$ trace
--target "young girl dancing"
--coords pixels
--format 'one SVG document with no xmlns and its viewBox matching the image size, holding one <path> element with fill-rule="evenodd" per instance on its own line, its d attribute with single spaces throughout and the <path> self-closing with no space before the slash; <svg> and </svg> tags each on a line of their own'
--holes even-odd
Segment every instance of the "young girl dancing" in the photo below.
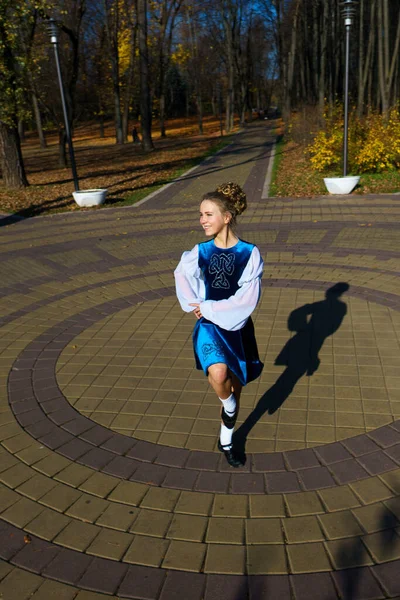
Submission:
<svg viewBox="0 0 400 600">
<path fill-rule="evenodd" d="M 198 244 L 190 251 L 184 252 L 175 272 L 176 290 L 181 307 L 186 312 L 193 312 L 198 320 L 193 333 L 193 342 L 196 367 L 203 370 L 221 402 L 221 426 L 218 449 L 223 452 L 230 466 L 237 467 L 243 464 L 232 444 L 232 435 L 237 418 L 242 387 L 259 376 L 264 365 L 259 360 L 251 314 L 259 301 L 263 262 L 257 247 L 238 238 L 235 232 L 236 219 L 247 207 L 246 196 L 238 184 L 226 183 L 217 187 L 216 191 L 204 195 L 200 207 L 200 223 L 210 240 Z"/>
</svg>

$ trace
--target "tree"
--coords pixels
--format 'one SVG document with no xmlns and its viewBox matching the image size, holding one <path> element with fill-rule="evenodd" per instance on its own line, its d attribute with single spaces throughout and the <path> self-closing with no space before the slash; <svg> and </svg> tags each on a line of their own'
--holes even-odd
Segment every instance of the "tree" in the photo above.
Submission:
<svg viewBox="0 0 400 600">
<path fill-rule="evenodd" d="M 137 18 L 138 26 L 139 48 L 140 80 L 140 107 L 141 123 L 142 143 L 144 151 L 150 151 L 154 149 L 151 132 L 152 124 L 151 101 L 150 93 L 149 74 L 148 44 L 147 37 L 147 0 L 137 0 Z"/>
<path fill-rule="evenodd" d="M 18 34 L 23 23 L 27 21 L 31 22 L 34 17 L 37 3 L 26 2 L 22 0 L 1 0 L 0 5 L 0 142 L 0 164 L 5 185 L 10 188 L 17 188 L 26 187 L 28 183 L 25 172 L 18 130 L 18 119 L 22 108 L 24 92 L 24 80 L 26 65 L 26 58 L 21 40 Z"/>
</svg>

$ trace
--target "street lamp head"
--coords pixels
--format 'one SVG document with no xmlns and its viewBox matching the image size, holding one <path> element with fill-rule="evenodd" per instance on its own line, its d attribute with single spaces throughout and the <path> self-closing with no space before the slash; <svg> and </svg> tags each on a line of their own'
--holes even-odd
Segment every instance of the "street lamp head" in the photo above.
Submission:
<svg viewBox="0 0 400 600">
<path fill-rule="evenodd" d="M 48 22 L 48 30 L 50 35 L 50 39 L 51 43 L 56 44 L 58 43 L 58 26 L 56 21 L 54 18 L 50 18 Z"/>
<path fill-rule="evenodd" d="M 358 4 L 357 0 L 343 0 L 340 4 L 342 14 L 344 19 L 345 25 L 345 26 L 349 26 L 352 25 L 356 12 L 356 5 Z"/>
</svg>

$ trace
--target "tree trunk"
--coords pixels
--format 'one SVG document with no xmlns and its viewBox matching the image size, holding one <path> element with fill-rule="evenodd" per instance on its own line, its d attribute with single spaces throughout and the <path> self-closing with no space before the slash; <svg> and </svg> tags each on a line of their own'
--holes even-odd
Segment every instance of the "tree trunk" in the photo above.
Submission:
<svg viewBox="0 0 400 600">
<path fill-rule="evenodd" d="M 128 74 L 126 86 L 124 99 L 123 116 L 122 124 L 123 134 L 123 138 L 125 142 L 128 140 L 129 114 L 129 110 L 130 104 L 134 70 L 134 66 L 136 46 L 136 27 L 133 27 L 131 42 L 131 48 L 129 62 Z"/>
<path fill-rule="evenodd" d="M 42 125 L 42 121 L 40 111 L 37 97 L 34 92 L 32 95 L 32 101 L 34 114 L 36 125 L 38 135 L 40 143 L 41 148 L 43 149 L 47 147 L 46 139 L 45 138 Z"/>
<path fill-rule="evenodd" d="M 151 104 L 149 80 L 149 66 L 148 55 L 147 32 L 147 0 L 137 0 L 137 14 L 138 24 L 139 46 L 140 76 L 140 101 L 141 127 L 143 150 L 150 151 L 154 149 L 151 133 L 152 116 L 151 111 Z"/>
<path fill-rule="evenodd" d="M 25 140 L 25 127 L 23 119 L 20 118 L 18 121 L 18 133 L 20 141 L 20 142 L 24 142 Z"/>
<path fill-rule="evenodd" d="M 165 87 L 164 85 L 159 99 L 160 103 L 160 129 L 161 137 L 164 138 L 166 137 L 166 129 L 165 120 L 166 116 L 165 105 Z"/>
<path fill-rule="evenodd" d="M 323 116 L 325 100 L 325 79 L 326 73 L 327 51 L 327 40 L 328 18 L 328 13 L 329 5 L 327 0 L 325 0 L 324 5 L 323 20 L 322 24 L 321 41 L 320 73 L 319 82 L 319 105 L 320 119 L 322 120 Z"/>
<path fill-rule="evenodd" d="M 0 121 L 0 162 L 3 179 L 4 184 L 6 188 L 15 189 L 26 187 L 29 185 L 26 177 L 17 127 L 11 127 Z"/>
<path fill-rule="evenodd" d="M 67 166 L 66 144 L 66 133 L 64 128 L 60 128 L 59 131 L 59 167 L 62 168 L 66 168 Z"/>
<path fill-rule="evenodd" d="M 203 107 L 201 94 L 196 96 L 196 101 L 198 116 L 198 120 L 199 134 L 203 136 Z"/>
<path fill-rule="evenodd" d="M 382 7 L 382 2 L 378 2 L 378 17 L 377 21 L 378 31 L 378 64 L 379 84 L 381 100 L 382 114 L 387 115 L 389 106 L 388 102 L 387 85 L 386 56 L 386 44 L 382 38 L 389 35 L 389 31 L 383 32 L 384 20 L 386 25 L 386 19 L 384 19 L 383 11 L 384 3 Z"/>
<path fill-rule="evenodd" d="M 104 118 L 103 114 L 100 114 L 99 119 L 99 134 L 100 138 L 104 138 L 105 137 L 104 122 Z"/>
<path fill-rule="evenodd" d="M 117 79 L 114 83 L 114 100 L 115 120 L 116 140 L 117 144 L 124 144 L 122 121 L 120 89 L 119 80 Z"/>
</svg>

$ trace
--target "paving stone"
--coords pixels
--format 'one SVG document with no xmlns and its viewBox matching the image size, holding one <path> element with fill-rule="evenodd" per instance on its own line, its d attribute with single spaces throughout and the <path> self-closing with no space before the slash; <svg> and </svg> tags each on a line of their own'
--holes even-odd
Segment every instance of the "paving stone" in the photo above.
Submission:
<svg viewBox="0 0 400 600">
<path fill-rule="evenodd" d="M 243 575 L 246 571 L 246 550 L 243 546 L 223 544 L 209 544 L 207 547 L 207 552 L 204 567 L 204 573 L 227 574 Z"/>
<path fill-rule="evenodd" d="M 99 517 L 96 521 L 96 525 L 107 527 L 113 529 L 124 531 L 128 531 L 138 514 L 138 509 L 128 506 L 112 503 L 108 507 Z"/>
<path fill-rule="evenodd" d="M 353 510 L 352 512 L 366 532 L 371 533 L 393 528 L 398 526 L 399 522 L 395 515 L 382 503 L 377 503 L 377 504 L 365 506 Z"/>
<path fill-rule="evenodd" d="M 206 543 L 229 544 L 244 544 L 244 520 L 238 519 L 212 517 L 209 521 L 206 537 Z"/>
<path fill-rule="evenodd" d="M 294 544 L 287 547 L 288 556 L 290 568 L 292 573 L 301 573 L 316 572 L 329 571 L 331 568 L 330 563 L 323 544 L 321 543 L 305 543 L 303 544 Z"/>
<path fill-rule="evenodd" d="M 303 574 L 297 574 L 290 577 L 294 591 L 294 593 L 296 600 L 307 600 L 311 597 L 317 598 L 320 600 L 337 600 L 338 596 L 331 577 L 330 573 L 308 573 L 307 575 Z"/>
<path fill-rule="evenodd" d="M 102 593 L 113 594 L 115 593 L 127 572 L 127 566 L 117 562 L 109 561 L 99 558 L 94 558 L 79 582 L 79 586 L 93 591 L 97 591 Z"/>
<path fill-rule="evenodd" d="M 369 565 L 374 564 L 368 553 L 359 536 L 351 538 L 325 542 L 325 546 L 327 550 L 335 569 L 339 570 L 344 569 Z"/>
<path fill-rule="evenodd" d="M 96 556 L 113 560 L 120 560 L 125 553 L 126 550 L 133 540 L 133 535 L 109 529 L 102 529 L 99 533 L 87 549 L 86 548 L 86 553 L 90 555 L 92 554 Z"/>
<path fill-rule="evenodd" d="M 20 568 L 40 574 L 44 567 L 52 561 L 60 553 L 61 548 L 37 538 L 33 538 L 30 542 L 25 544 L 25 545 L 11 560 L 11 562 Z"/>
<path fill-rule="evenodd" d="M 154 509 L 169 512 L 173 510 L 179 498 L 180 492 L 176 490 L 172 490 L 166 489 L 161 488 L 151 487 L 141 502 L 141 507 L 146 508 Z"/>
<path fill-rule="evenodd" d="M 261 544 L 267 545 L 268 544 L 282 544 L 284 540 L 283 539 L 282 525 L 280 519 L 274 518 L 258 518 L 256 519 L 247 519 L 245 523 L 246 531 L 246 542 L 248 545 Z"/>
<path fill-rule="evenodd" d="M 76 588 L 71 587 L 64 584 L 49 580 L 45 580 L 39 588 L 33 595 L 30 600 L 75 600 L 77 592 Z"/>
<path fill-rule="evenodd" d="M 400 594 L 400 583 L 399 560 L 391 562 L 375 566 L 374 565 L 373 571 L 374 575 L 378 580 L 383 589 L 386 590 L 390 598 L 393 598 Z"/>
<path fill-rule="evenodd" d="M 266 600 L 272 598 L 278 598 L 284 600 L 292 600 L 292 595 L 290 589 L 289 578 L 286 574 L 285 576 L 274 575 L 273 577 L 251 576 L 248 579 L 250 596 L 250 600 Z"/>
<path fill-rule="evenodd" d="M 115 502 L 119 502 L 127 504 L 134 506 L 138 506 L 148 491 L 148 486 L 142 484 L 131 482 L 124 482 L 119 483 L 115 489 L 111 493 L 108 497 L 108 499 Z"/>
<path fill-rule="evenodd" d="M 394 496 L 390 489 L 386 487 L 382 481 L 377 477 L 371 477 L 371 478 L 361 481 L 353 483 L 351 486 L 353 490 L 360 498 L 364 504 L 368 504 L 379 501 L 385 500 Z"/>
<path fill-rule="evenodd" d="M 138 513 L 137 517 L 130 529 L 134 533 L 155 537 L 164 538 L 169 528 L 172 518 L 171 513 L 160 511 L 147 510 L 141 509 Z"/>
<path fill-rule="evenodd" d="M 89 545 L 92 541 L 99 533 L 99 528 L 89 523 L 85 523 L 77 520 L 72 520 L 67 526 L 54 540 L 55 543 L 68 548 L 82 552 L 86 550 Z"/>
<path fill-rule="evenodd" d="M 334 486 L 335 482 L 331 475 L 329 471 L 326 467 L 318 467 L 316 468 L 312 468 L 299 470 L 298 474 L 303 485 L 306 490 L 312 490 L 325 488 Z"/>
<path fill-rule="evenodd" d="M 134 539 L 123 558 L 124 562 L 146 566 L 155 567 L 159 567 L 167 551 L 170 542 L 162 539 L 137 535 Z"/>
<path fill-rule="evenodd" d="M 379 446 L 370 438 L 365 435 L 360 435 L 342 441 L 342 444 L 356 457 L 376 451 L 379 449 Z"/>
<path fill-rule="evenodd" d="M 214 503 L 212 509 L 212 516 L 241 517 L 246 517 L 248 514 L 248 497 L 243 495 L 232 495 L 218 494 L 214 496 Z"/>
<path fill-rule="evenodd" d="M 23 498 L 11 506 L 4 512 L 2 513 L 1 517 L 8 522 L 17 527 L 22 528 L 36 517 L 43 511 L 43 507 L 26 498 Z"/>
<path fill-rule="evenodd" d="M 368 476 L 368 472 L 354 459 L 350 459 L 336 463 L 330 465 L 330 470 L 335 478 L 339 484 L 344 484 L 359 480 L 364 479 Z"/>
<path fill-rule="evenodd" d="M 156 600 L 158 597 L 162 586 L 165 580 L 166 574 L 164 570 L 138 566 L 129 566 L 125 576 L 118 590 L 118 594 L 125 598 L 133 598 L 137 600 Z"/>
<path fill-rule="evenodd" d="M 196 515 L 202 515 L 206 516 L 210 514 L 214 499 L 214 495 L 210 494 L 197 492 L 190 492 L 184 491 L 181 493 L 175 508 L 175 512 L 180 513 Z"/>
<path fill-rule="evenodd" d="M 339 539 L 347 537 L 354 537 L 358 535 L 362 535 L 363 531 L 358 522 L 350 511 L 343 511 L 319 516 L 319 521 L 326 536 L 329 540 Z"/>
<path fill-rule="evenodd" d="M 203 542 L 208 523 L 208 519 L 205 517 L 180 514 L 175 514 L 172 519 L 170 526 L 166 535 L 167 538 L 184 541 Z"/>
<path fill-rule="evenodd" d="M 276 517 L 285 516 L 285 507 L 284 503 L 283 496 L 265 496 L 261 497 L 255 496 L 250 496 L 249 500 L 250 508 L 250 517 Z"/>
<path fill-rule="evenodd" d="M 360 502 L 349 486 L 338 486 L 338 487 L 325 490 L 321 490 L 318 492 L 324 504 L 330 512 L 339 511 L 350 508 L 360 506 Z"/>
<path fill-rule="evenodd" d="M 81 520 L 87 522 L 92 523 L 106 510 L 109 505 L 108 501 L 86 494 L 82 494 L 78 500 L 67 509 L 66 513 L 67 515 Z"/>
<path fill-rule="evenodd" d="M 196 572 L 200 572 L 203 564 L 206 551 L 206 545 L 198 543 L 183 541 L 173 541 L 170 544 L 162 564 L 163 568 L 189 571 Z"/>
<path fill-rule="evenodd" d="M 27 600 L 31 598 L 33 594 L 40 586 L 43 581 L 41 577 L 32 573 L 27 572 L 20 569 L 13 569 L 0 583 L 0 596 L 6 600 L 8 598 L 18 598 L 18 600 Z"/>
<path fill-rule="evenodd" d="M 247 571 L 249 575 L 258 575 L 265 574 L 274 575 L 285 574 L 288 572 L 285 551 L 283 546 L 271 544 L 272 545 L 256 545 L 247 547 Z"/>
<path fill-rule="evenodd" d="M 43 576 L 72 585 L 75 585 L 94 559 L 91 557 L 66 549 L 62 549 L 55 559 L 41 572 Z"/>
<path fill-rule="evenodd" d="M 291 516 L 310 515 L 319 514 L 325 512 L 316 492 L 304 492 L 302 493 L 286 495 L 285 497 L 285 501 L 288 507 L 289 513 Z"/>
<path fill-rule="evenodd" d="M 265 475 L 266 479 L 266 485 L 268 493 L 277 493 L 281 494 L 282 493 L 295 492 L 300 491 L 300 487 L 297 475 L 294 473 L 289 472 L 281 473 L 268 473 Z"/>
<path fill-rule="evenodd" d="M 170 571 L 172 572 L 168 572 L 158 600 L 182 600 L 182 590 L 190 589 L 191 600 L 203 600 L 206 578 L 204 574 L 198 574 Z"/>
<path fill-rule="evenodd" d="M 216 575 L 208 575 L 207 578 L 206 589 L 204 599 L 207 600 L 212 600 L 216 598 L 223 598 L 227 600 L 236 600 L 239 598 L 242 600 L 248 600 L 248 586 L 247 577 Z"/>
<path fill-rule="evenodd" d="M 46 540 L 51 541 L 70 523 L 70 519 L 63 515 L 49 509 L 45 509 L 38 516 L 25 526 L 25 530 L 38 536 Z"/>
<path fill-rule="evenodd" d="M 369 568 L 358 568 L 354 569 L 344 570 L 333 573 L 333 577 L 343 598 L 358 600 L 378 600 L 385 597 L 380 587 L 374 578 Z"/>
<path fill-rule="evenodd" d="M 362 536 L 363 543 L 365 544 L 373 558 L 378 563 L 387 562 L 400 559 L 400 538 L 393 529 L 385 529 L 387 530 Z"/>
</svg>

